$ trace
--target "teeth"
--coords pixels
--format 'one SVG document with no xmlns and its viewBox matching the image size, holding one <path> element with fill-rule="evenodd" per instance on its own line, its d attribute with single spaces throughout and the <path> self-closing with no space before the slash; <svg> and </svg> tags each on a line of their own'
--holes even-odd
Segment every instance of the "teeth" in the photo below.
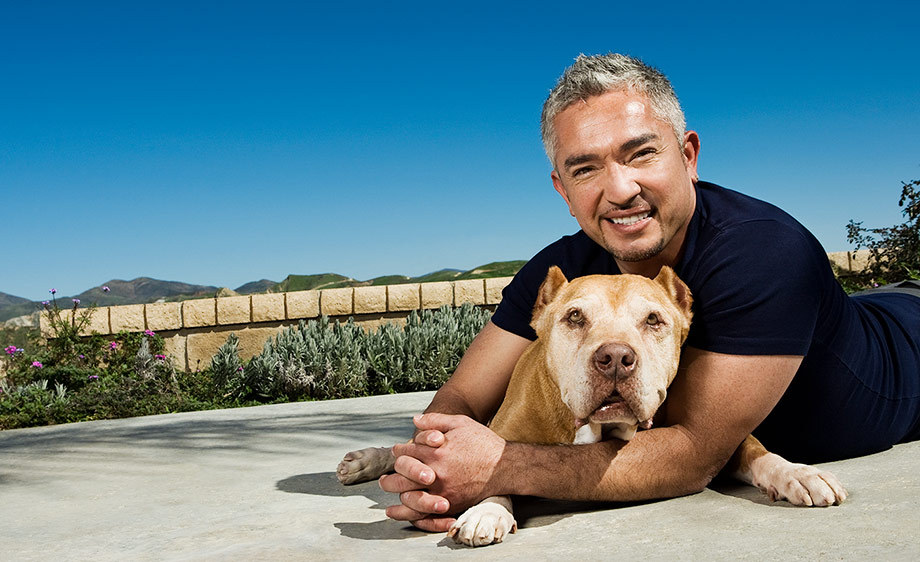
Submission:
<svg viewBox="0 0 920 562">
<path fill-rule="evenodd" d="M 619 225 L 631 225 L 636 223 L 648 217 L 650 214 L 649 212 L 645 212 L 640 214 L 627 217 L 619 218 L 608 218 L 609 221 Z"/>
</svg>

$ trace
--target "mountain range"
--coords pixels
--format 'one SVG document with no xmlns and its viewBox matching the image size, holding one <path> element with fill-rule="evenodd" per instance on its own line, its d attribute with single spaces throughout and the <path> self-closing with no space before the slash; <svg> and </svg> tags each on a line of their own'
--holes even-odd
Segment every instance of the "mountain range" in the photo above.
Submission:
<svg viewBox="0 0 920 562">
<path fill-rule="evenodd" d="M 486 264 L 470 270 L 444 269 L 417 277 L 398 275 L 387 275 L 364 281 L 333 273 L 305 275 L 288 275 L 284 280 L 277 282 L 266 279 L 249 282 L 233 290 L 212 286 L 205 286 L 143 277 L 128 281 L 112 280 L 73 296 L 55 296 L 58 305 L 64 308 L 70 308 L 73 299 L 79 299 L 82 307 L 92 304 L 103 306 L 147 303 L 161 301 L 174 301 L 239 294 L 271 293 L 356 286 L 401 284 L 512 276 L 524 265 L 525 261 L 506 261 Z M 15 318 L 32 314 L 41 308 L 42 303 L 0 292 L 0 323 Z M 102 287 L 109 287 L 107 292 Z"/>
</svg>

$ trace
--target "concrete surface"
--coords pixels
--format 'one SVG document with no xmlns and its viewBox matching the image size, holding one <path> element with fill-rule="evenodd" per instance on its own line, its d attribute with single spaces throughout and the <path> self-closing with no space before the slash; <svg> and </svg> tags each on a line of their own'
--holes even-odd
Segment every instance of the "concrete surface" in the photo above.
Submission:
<svg viewBox="0 0 920 562">
<path fill-rule="evenodd" d="M 383 508 L 395 500 L 372 483 L 342 488 L 333 474 L 341 455 L 352 449 L 401 441 L 411 433 L 411 415 L 425 407 L 432 393 L 414 394 L 147 417 L 0 432 L 0 560 L 420 560 L 432 558 L 476 559 L 633 559 L 678 560 L 791 559 L 920 560 L 920 443 L 901 445 L 881 454 L 824 465 L 841 478 L 852 496 L 841 506 L 823 509 L 795 508 L 783 502 L 772 504 L 753 489 L 725 483 L 690 497 L 634 505 L 569 503 L 527 499 L 517 502 L 520 531 L 501 544 L 478 549 L 459 547 L 443 535 L 424 533 L 385 518 Z"/>
</svg>

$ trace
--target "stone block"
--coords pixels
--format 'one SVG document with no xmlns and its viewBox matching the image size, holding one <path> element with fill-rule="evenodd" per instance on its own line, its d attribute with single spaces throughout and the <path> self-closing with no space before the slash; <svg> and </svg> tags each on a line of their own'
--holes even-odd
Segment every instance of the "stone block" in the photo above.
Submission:
<svg viewBox="0 0 920 562">
<path fill-rule="evenodd" d="M 220 347 L 224 344 L 231 333 L 236 334 L 239 339 L 239 351 L 241 359 L 246 360 L 250 359 L 261 352 L 266 341 L 277 333 L 282 328 L 242 328 L 244 329 L 220 330 L 187 335 L 186 352 L 189 370 L 203 369 L 209 366 L 212 358 Z"/>
<path fill-rule="evenodd" d="M 145 310 L 148 328 L 156 332 L 161 331 L 171 331 L 178 330 L 182 327 L 181 306 L 181 302 L 164 302 L 160 303 L 151 303 L 146 305 Z"/>
<path fill-rule="evenodd" d="M 486 305 L 495 305 L 500 303 L 502 299 L 502 291 L 511 281 L 514 277 L 503 277 L 499 278 L 485 278 Z"/>
<path fill-rule="evenodd" d="M 249 295 L 237 296 L 217 298 L 217 320 L 219 325 L 246 324 L 250 322 L 251 318 L 251 300 Z"/>
<path fill-rule="evenodd" d="M 387 286 L 366 286 L 364 287 L 356 287 L 354 290 L 354 312 L 357 314 L 365 314 L 386 312 L 387 306 Z"/>
<path fill-rule="evenodd" d="M 251 296 L 252 300 L 252 322 L 262 322 L 279 321 L 285 319 L 285 293 L 269 293 L 267 294 L 255 294 Z"/>
<path fill-rule="evenodd" d="M 453 306 L 454 301 L 453 286 L 452 282 L 440 282 L 424 283 L 420 285 L 421 301 L 421 308 L 426 309 L 437 309 L 444 305 Z"/>
<path fill-rule="evenodd" d="M 310 290 L 285 293 L 287 318 L 291 319 L 314 318 L 320 316 L 320 291 Z"/>
<path fill-rule="evenodd" d="M 164 344 L 164 353 L 170 357 L 177 369 L 188 371 L 189 367 L 187 363 L 186 351 L 187 337 L 176 334 L 172 336 L 163 338 Z"/>
<path fill-rule="evenodd" d="M 481 305 L 485 304 L 485 286 L 483 278 L 473 280 L 463 280 L 453 282 L 454 286 L 454 305 L 458 307 L 467 302 L 476 305 Z"/>
<path fill-rule="evenodd" d="M 46 310 L 42 310 L 39 317 L 40 332 L 43 338 L 48 338 L 53 337 L 55 334 L 50 317 L 51 311 Z M 59 310 L 59 317 L 61 322 L 70 323 L 73 317 L 71 309 Z"/>
<path fill-rule="evenodd" d="M 121 331 L 136 332 L 142 332 L 146 328 L 144 312 L 145 305 L 141 304 L 134 304 L 132 305 L 126 305 L 109 307 L 109 316 L 112 333 L 117 333 Z"/>
<path fill-rule="evenodd" d="M 325 289 L 320 292 L 320 307 L 322 315 L 333 316 L 344 316 L 353 314 L 353 302 L 354 288 L 338 288 L 336 289 Z"/>
<path fill-rule="evenodd" d="M 216 299 L 211 298 L 205 299 L 195 299 L 182 302 L 182 312 L 183 326 L 187 328 L 195 327 L 212 326 L 216 325 Z"/>
<path fill-rule="evenodd" d="M 101 307 L 93 310 L 89 317 L 88 322 L 81 332 L 81 335 L 87 336 L 93 333 L 106 334 L 111 333 L 109 322 L 109 307 Z M 78 310 L 78 315 L 86 312 L 83 310 Z"/>
<path fill-rule="evenodd" d="M 420 289 L 420 284 L 402 284 L 398 285 L 392 285 L 388 287 L 388 311 L 405 311 L 418 310 L 421 304 Z"/>
</svg>

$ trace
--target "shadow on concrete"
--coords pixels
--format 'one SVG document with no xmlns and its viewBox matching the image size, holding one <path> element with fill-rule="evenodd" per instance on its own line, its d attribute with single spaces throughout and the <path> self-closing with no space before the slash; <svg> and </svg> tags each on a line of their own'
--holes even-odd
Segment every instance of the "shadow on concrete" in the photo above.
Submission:
<svg viewBox="0 0 920 562">
<path fill-rule="evenodd" d="M 802 509 L 802 507 L 794 505 L 786 501 L 771 501 L 767 495 L 760 491 L 757 487 L 738 482 L 727 476 L 720 476 L 709 484 L 707 488 L 721 495 L 748 501 L 752 503 L 764 506 L 779 507 L 798 509 Z"/>
<path fill-rule="evenodd" d="M 332 436 L 342 440 L 377 441 L 385 445 L 405 440 L 413 431 L 412 412 L 403 412 L 379 414 L 351 414 L 311 413 L 305 409 L 301 412 L 279 414 L 274 412 L 231 419 L 223 419 L 206 415 L 190 416 L 181 414 L 52 426 L 0 432 L 0 451 L 11 453 L 17 449 L 40 450 L 49 453 L 71 451 L 77 446 L 119 445 L 129 441 L 139 447 L 198 450 L 250 450 L 267 452 L 284 445 L 309 446 L 311 441 L 320 441 Z"/>
<path fill-rule="evenodd" d="M 383 510 L 396 502 L 396 496 L 381 490 L 376 480 L 348 486 L 342 485 L 337 479 L 334 471 L 296 475 L 276 482 L 276 489 L 283 492 L 339 498 L 361 496 L 373 502 L 369 509 Z M 620 503 L 559 501 L 527 496 L 514 497 L 515 518 L 519 528 L 535 528 L 550 525 L 576 514 L 624 508 L 644 503 Z M 366 540 L 398 540 L 429 534 L 404 523 L 384 519 L 373 523 L 351 522 L 340 522 L 334 524 L 343 536 Z M 468 548 L 457 544 L 452 539 L 446 538 L 438 546 Z"/>
</svg>

